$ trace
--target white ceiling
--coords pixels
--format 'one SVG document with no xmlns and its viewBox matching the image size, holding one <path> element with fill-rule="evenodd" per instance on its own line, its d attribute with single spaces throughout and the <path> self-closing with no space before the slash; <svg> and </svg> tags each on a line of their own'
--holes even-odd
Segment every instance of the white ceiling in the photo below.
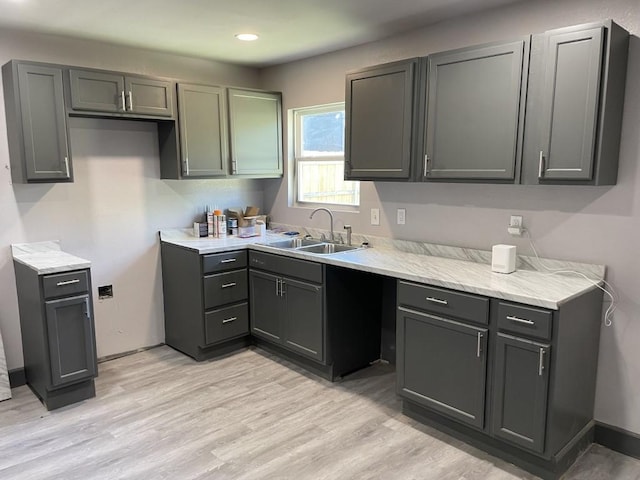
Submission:
<svg viewBox="0 0 640 480">
<path fill-rule="evenodd" d="M 0 0 L 0 26 L 85 38 L 259 67 L 282 63 L 371 41 L 453 17 L 516 2 L 522 0 Z M 254 42 L 240 42 L 233 37 L 239 32 L 256 32 L 261 38 Z"/>
</svg>

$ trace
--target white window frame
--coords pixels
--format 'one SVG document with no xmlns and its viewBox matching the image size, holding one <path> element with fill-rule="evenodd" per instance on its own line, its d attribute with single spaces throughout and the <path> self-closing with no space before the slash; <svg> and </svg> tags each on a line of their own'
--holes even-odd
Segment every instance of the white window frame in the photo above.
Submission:
<svg viewBox="0 0 640 480">
<path fill-rule="evenodd" d="M 302 116 L 309 114 L 321 114 L 345 109 L 345 102 L 338 102 L 334 103 L 300 108 L 293 110 L 293 137 L 294 173 L 293 183 L 294 193 L 294 204 L 298 206 L 311 208 L 317 206 L 329 205 L 341 209 L 358 209 L 360 202 L 360 182 L 356 181 L 357 202 L 352 204 L 328 202 L 310 202 L 299 199 L 300 171 L 299 164 L 306 162 L 329 161 L 339 161 L 344 164 L 345 159 L 344 154 L 338 155 L 331 155 L 303 156 L 301 151 L 302 147 Z"/>
</svg>

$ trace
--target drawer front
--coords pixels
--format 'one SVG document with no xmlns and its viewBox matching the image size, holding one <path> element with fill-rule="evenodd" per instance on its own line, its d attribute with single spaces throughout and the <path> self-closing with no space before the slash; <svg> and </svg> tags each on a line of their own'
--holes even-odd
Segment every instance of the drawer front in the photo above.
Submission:
<svg viewBox="0 0 640 480">
<path fill-rule="evenodd" d="M 404 306 L 436 313 L 444 316 L 462 319 L 481 324 L 488 324 L 489 299 L 475 295 L 458 292 L 446 289 L 399 281 L 398 286 L 398 304 Z"/>
<path fill-rule="evenodd" d="M 550 341 L 552 332 L 552 312 L 547 310 L 543 309 L 504 302 L 499 302 L 498 307 L 498 328 L 502 331 L 533 337 Z"/>
<path fill-rule="evenodd" d="M 205 341 L 207 345 L 230 339 L 236 337 L 249 334 L 249 315 L 247 302 L 242 304 L 211 311 L 205 314 Z"/>
<path fill-rule="evenodd" d="M 247 264 L 247 251 L 235 251 L 226 253 L 202 255 L 202 259 L 203 273 L 205 274 L 237 269 L 245 268 Z"/>
<path fill-rule="evenodd" d="M 204 277 L 204 297 L 205 309 L 208 309 L 223 305 L 232 303 L 247 299 L 247 294 L 248 290 L 247 283 L 247 270 L 241 270 L 211 275 Z"/>
<path fill-rule="evenodd" d="M 322 265 L 318 263 L 272 254 L 252 251 L 249 256 L 250 267 L 266 271 L 280 275 L 304 280 L 315 283 L 323 283 L 323 274 Z"/>
<path fill-rule="evenodd" d="M 46 275 L 42 278 L 44 297 L 48 299 L 58 297 L 75 295 L 81 293 L 87 292 L 89 287 L 89 279 L 87 270 L 68 272 L 57 274 Z"/>
</svg>

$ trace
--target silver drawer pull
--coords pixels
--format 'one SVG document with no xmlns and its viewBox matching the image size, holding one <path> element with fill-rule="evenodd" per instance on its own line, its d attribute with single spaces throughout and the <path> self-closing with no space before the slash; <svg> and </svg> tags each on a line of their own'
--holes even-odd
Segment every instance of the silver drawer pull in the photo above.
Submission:
<svg viewBox="0 0 640 480">
<path fill-rule="evenodd" d="M 427 301 L 443 305 L 448 305 L 448 301 L 432 297 L 426 297 L 426 299 Z"/>
<path fill-rule="evenodd" d="M 122 91 L 121 92 L 122 110 L 125 111 L 126 111 L 126 103 L 125 96 L 125 92 L 124 90 Z"/>
<path fill-rule="evenodd" d="M 483 335 L 481 332 L 478 332 L 477 335 L 477 357 L 480 358 L 482 350 L 481 347 Z"/>
<path fill-rule="evenodd" d="M 133 106 L 132 90 L 128 92 L 129 106 L 129 110 L 132 111 L 134 107 Z"/>
<path fill-rule="evenodd" d="M 56 284 L 58 287 L 63 286 L 79 283 L 81 281 L 78 279 L 73 279 L 75 280 L 71 280 L 59 282 Z"/>
<path fill-rule="evenodd" d="M 544 348 L 540 348 L 539 353 L 539 368 L 538 372 L 539 376 L 542 376 L 543 375 L 544 365 L 544 356 L 546 352 Z"/>
<path fill-rule="evenodd" d="M 507 320 L 511 320 L 512 321 L 529 325 L 535 325 L 535 322 L 530 320 L 521 318 L 514 316 L 506 316 Z"/>
<path fill-rule="evenodd" d="M 221 322 L 224 324 L 232 322 L 238 319 L 236 318 L 238 317 L 232 317 L 225 319 Z"/>
<path fill-rule="evenodd" d="M 229 259 L 225 259 L 220 261 L 220 263 L 229 263 L 236 262 L 237 259 L 235 258 L 231 258 Z"/>
<path fill-rule="evenodd" d="M 229 283 L 221 285 L 221 287 L 222 289 L 231 287 L 235 287 L 236 286 L 236 282 L 232 282 L 230 283 Z"/>
</svg>

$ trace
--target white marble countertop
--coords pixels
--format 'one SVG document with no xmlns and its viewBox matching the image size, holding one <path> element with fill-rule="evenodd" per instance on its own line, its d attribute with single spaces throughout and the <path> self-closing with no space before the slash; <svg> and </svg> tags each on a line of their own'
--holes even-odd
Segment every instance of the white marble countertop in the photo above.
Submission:
<svg viewBox="0 0 640 480">
<path fill-rule="evenodd" d="M 202 254 L 249 248 L 256 250 L 389 276 L 395 278 L 449 288 L 455 290 L 483 295 L 556 310 L 560 305 L 581 294 L 596 287 L 601 277 L 590 280 L 579 275 L 567 274 L 555 274 L 532 270 L 518 270 L 510 274 L 493 273 L 489 264 L 401 251 L 387 247 L 363 249 L 329 255 L 318 255 L 295 250 L 282 249 L 271 247 L 266 244 L 286 237 L 268 232 L 266 236 L 243 239 L 232 237 L 220 239 L 205 238 L 199 239 L 191 236 L 188 230 L 169 230 L 160 232 L 161 240 L 190 249 Z"/>
<path fill-rule="evenodd" d="M 62 251 L 59 241 L 47 241 L 43 242 L 14 244 L 11 245 L 13 259 L 33 269 L 39 274 L 46 274 L 63 272 L 81 269 L 90 268 L 91 262 L 87 260 Z"/>
</svg>

